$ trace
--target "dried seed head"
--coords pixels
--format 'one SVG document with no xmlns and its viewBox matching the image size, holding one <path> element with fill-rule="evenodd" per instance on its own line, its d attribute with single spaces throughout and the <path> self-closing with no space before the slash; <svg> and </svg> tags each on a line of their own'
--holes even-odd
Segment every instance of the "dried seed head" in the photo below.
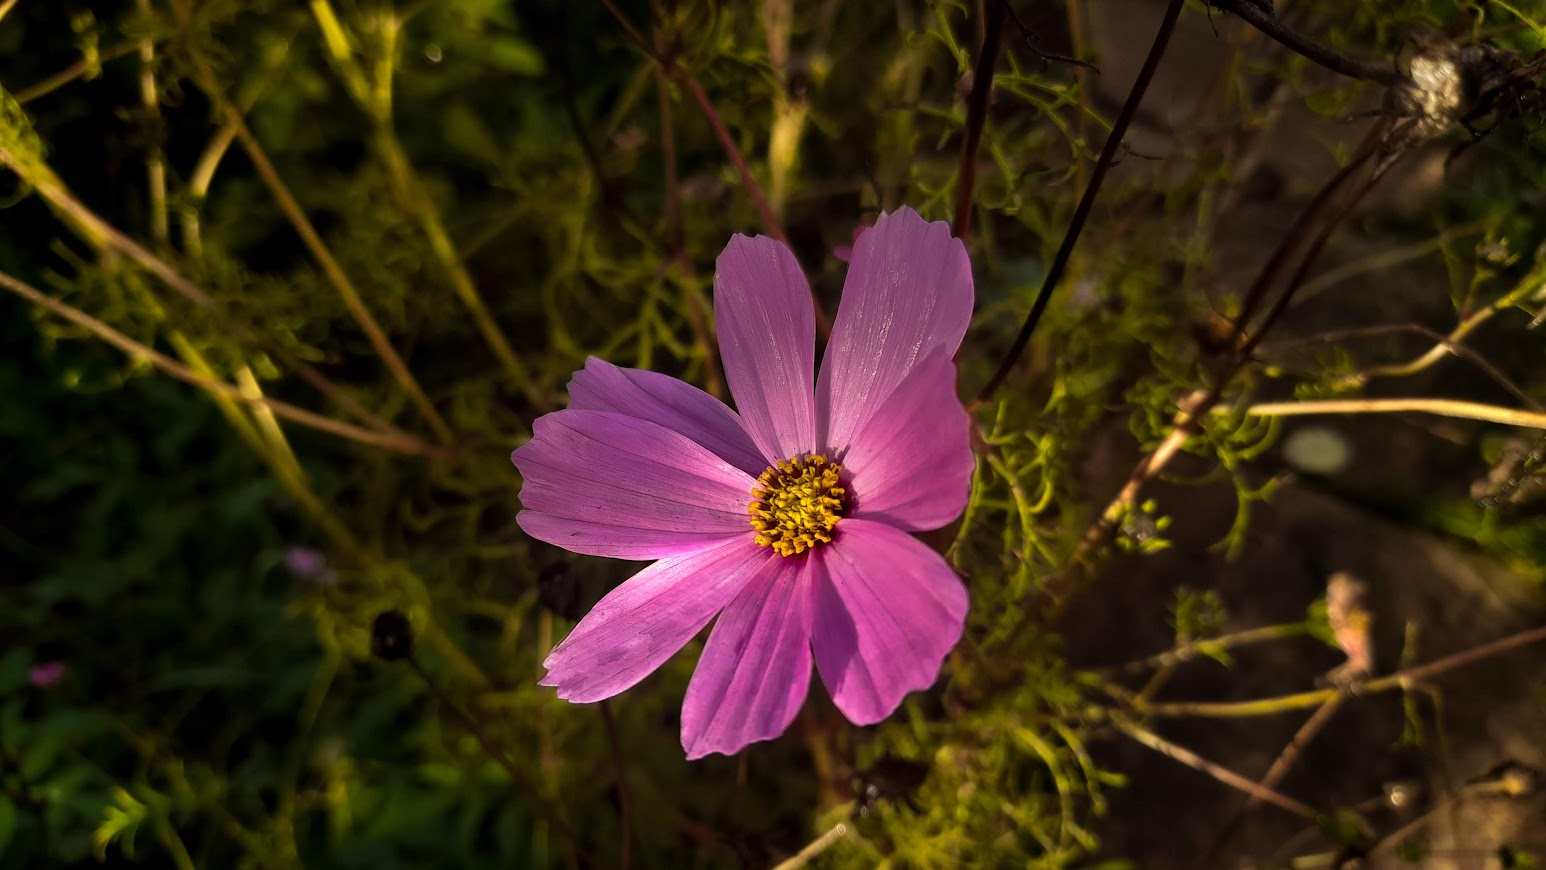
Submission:
<svg viewBox="0 0 1546 870">
<path fill-rule="evenodd" d="M 1519 52 L 1476 43 L 1462 46 L 1449 37 L 1435 32 L 1412 36 L 1413 51 L 1405 63 L 1405 79 L 1386 92 L 1385 113 L 1401 120 L 1391 135 L 1393 147 L 1409 147 L 1426 144 L 1462 126 L 1477 138 L 1485 134 L 1498 123 L 1534 111 L 1543 103 L 1542 90 L 1534 80 L 1546 66 L 1546 53 L 1525 59 Z"/>
<path fill-rule="evenodd" d="M 411 624 L 405 615 L 398 611 L 391 610 L 379 613 L 372 624 L 371 651 L 374 656 L 383 660 L 390 661 L 402 660 L 411 656 L 413 652 L 414 640 Z"/>
<path fill-rule="evenodd" d="M 1454 41 L 1440 34 L 1419 34 L 1412 37 L 1414 50 L 1406 65 L 1406 79 L 1386 92 L 1385 113 L 1404 120 L 1399 129 L 1400 146 L 1411 147 L 1436 139 L 1453 129 L 1465 113 L 1468 100 L 1461 50 Z"/>
</svg>

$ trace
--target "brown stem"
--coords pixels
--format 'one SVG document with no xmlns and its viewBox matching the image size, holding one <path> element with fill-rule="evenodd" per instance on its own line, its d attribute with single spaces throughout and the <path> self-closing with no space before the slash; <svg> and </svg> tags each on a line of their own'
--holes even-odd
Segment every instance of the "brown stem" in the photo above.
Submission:
<svg viewBox="0 0 1546 870">
<path fill-rule="evenodd" d="M 1245 630 L 1229 634 L 1183 644 L 1171 650 L 1116 667 L 1092 671 L 1097 674 L 1108 674 L 1120 671 L 1129 674 L 1143 673 L 1153 669 L 1171 666 L 1209 655 L 1210 652 L 1302 635 L 1309 631 L 1304 623 L 1292 623 Z"/>
<path fill-rule="evenodd" d="M 787 244 L 787 236 L 724 122 L 696 78 L 679 66 L 674 69 L 675 77 L 683 83 L 709 123 L 764 224 L 765 230 L 769 236 Z"/>
<path fill-rule="evenodd" d="M 1147 57 L 1110 132 L 1087 185 L 1025 321 L 998 368 L 978 393 L 975 404 L 987 402 L 1001 386 L 1025 349 L 1065 270 L 1103 182 L 1121 147 L 1123 138 L 1164 55 L 1184 4 L 1184 0 L 1170 0 Z"/>
<path fill-rule="evenodd" d="M 1323 704 L 1301 726 L 1271 765 L 1259 782 L 1263 788 L 1275 789 L 1292 768 L 1302 753 L 1341 707 L 1346 699 L 1345 694 L 1340 694 Z M 1213 866 L 1219 851 L 1225 847 L 1245 817 L 1263 801 L 1255 794 L 1248 796 L 1243 806 L 1234 811 L 1215 837 L 1201 864 L 1205 867 Z"/>
<path fill-rule="evenodd" d="M 1365 149 L 1345 166 L 1338 170 L 1301 212 L 1283 239 L 1274 250 L 1243 297 L 1240 311 L 1236 319 L 1235 341 L 1242 340 L 1249 323 L 1263 303 L 1289 261 L 1309 238 L 1311 230 L 1330 206 L 1343 187 L 1373 154 Z"/>
<path fill-rule="evenodd" d="M 1248 293 L 1235 332 L 1240 336 L 1252 310 L 1262 301 L 1296 251 L 1306 247 L 1297 268 L 1261 326 L 1240 343 L 1233 359 L 1219 374 L 1211 390 L 1193 392 L 1182 404 L 1172 430 L 1155 450 L 1139 461 L 1118 493 L 1080 541 L 1063 572 L 1048 583 L 1045 593 L 1051 599 L 1049 618 L 1055 620 L 1072 599 L 1078 577 L 1086 562 L 1108 539 L 1144 485 L 1168 464 L 1222 399 L 1231 382 L 1251 363 L 1251 354 L 1292 298 L 1326 241 L 1357 202 L 1404 152 L 1384 153 L 1369 180 L 1344 202 L 1337 197 L 1355 171 L 1383 147 L 1387 121 L 1383 118 L 1372 125 L 1352 163 L 1333 176 L 1301 214 L 1293 228 L 1265 263 Z M 1325 224 L 1312 236 L 1310 231 L 1324 220 Z"/>
<path fill-rule="evenodd" d="M 1400 159 L 1403 152 L 1397 152 L 1381 158 L 1369 175 L 1345 202 L 1333 212 L 1310 242 L 1297 267 L 1288 280 L 1287 285 L 1250 336 L 1243 344 L 1238 352 L 1241 359 L 1247 359 L 1272 327 L 1287 310 L 1313 265 L 1333 234 L 1361 200 Z"/>
<path fill-rule="evenodd" d="M 1216 8 L 1233 13 L 1272 39 L 1321 66 L 1345 76 L 1390 87 L 1405 82 L 1407 78 L 1392 68 L 1379 67 L 1348 58 L 1303 36 L 1285 25 L 1270 12 L 1271 4 L 1259 5 L 1259 0 L 1208 0 Z"/>
<path fill-rule="evenodd" d="M 974 70 L 972 86 L 967 105 L 967 112 L 958 174 L 953 229 L 954 235 L 964 241 L 970 233 L 977 165 L 977 158 L 985 123 L 1008 4 L 1007 0 L 995 0 L 986 18 L 979 17 L 984 29 L 980 43 L 981 47 Z"/>
<path fill-rule="evenodd" d="M 1311 807 L 1272 789 L 1253 782 L 1249 779 L 1132 723 L 1117 721 L 1116 725 L 1119 730 L 1141 744 L 1184 764 L 1209 775 L 1224 784 L 1302 817 L 1313 818 L 1318 814 Z"/>
</svg>

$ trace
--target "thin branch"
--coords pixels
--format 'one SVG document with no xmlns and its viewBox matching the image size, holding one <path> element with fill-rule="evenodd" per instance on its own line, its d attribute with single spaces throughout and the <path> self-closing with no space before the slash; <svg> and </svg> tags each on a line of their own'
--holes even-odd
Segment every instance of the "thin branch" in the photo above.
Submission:
<svg viewBox="0 0 1546 870">
<path fill-rule="evenodd" d="M 226 97 L 206 59 L 195 50 L 191 54 L 200 87 L 234 130 L 238 141 L 279 207 L 342 299 L 374 350 L 442 442 L 452 441 L 451 430 L 406 365 L 323 240 L 247 125 L 239 109 Z M 174 4 L 181 25 L 185 30 L 192 25 L 187 0 Z"/>
<path fill-rule="evenodd" d="M 677 66 L 674 76 L 683 83 L 709 123 L 760 216 L 769 236 L 787 244 L 787 236 L 724 122 L 707 95 L 695 78 L 683 68 Z"/>
<path fill-rule="evenodd" d="M 1463 344 L 1453 342 L 1452 338 L 1427 327 L 1416 324 L 1393 324 L 1387 325 L 1333 330 L 1278 347 L 1278 349 L 1306 344 L 1329 344 L 1347 340 L 1403 333 L 1413 333 L 1435 341 L 1436 347 L 1417 359 L 1424 360 L 1439 350 L 1445 350 L 1472 363 L 1497 384 L 1532 410 L 1546 411 L 1546 404 L 1528 393 L 1478 351 Z M 1336 384 L 1360 384 L 1375 374 L 1391 374 L 1387 366 L 1375 366 L 1337 379 Z M 1399 371 L 1395 374 L 1407 374 Z"/>
<path fill-rule="evenodd" d="M 101 52 L 94 61 L 84 58 L 34 85 L 14 92 L 13 96 L 18 104 L 26 104 L 50 93 L 99 67 L 104 63 L 127 56 L 138 51 L 138 40 L 132 40 L 121 43 Z"/>
<path fill-rule="evenodd" d="M 377 121 L 378 148 L 388 169 L 389 177 L 407 211 L 416 218 L 433 254 L 456 294 L 473 319 L 486 343 L 503 365 L 509 377 L 534 408 L 545 408 L 551 401 L 537 388 L 526 366 L 517 354 L 485 303 L 452 240 L 444 224 L 440 211 L 408 158 L 388 120 Z"/>
<path fill-rule="evenodd" d="M 125 256 L 158 278 L 168 287 L 194 304 L 214 311 L 237 337 L 250 338 L 258 334 L 250 325 L 229 315 L 221 304 L 163 260 L 109 224 L 75 197 L 58 177 L 45 167 L 33 166 L 0 145 L 0 164 L 6 165 L 28 184 L 69 224 L 94 247 L 113 250 Z M 368 410 L 313 367 L 299 360 L 282 348 L 270 346 L 268 351 L 321 393 L 382 433 L 417 440 Z"/>
<path fill-rule="evenodd" d="M 1342 693 L 1343 689 L 1333 688 L 1250 701 L 1236 702 L 1178 702 L 1147 705 L 1141 712 L 1147 716 L 1168 717 L 1240 718 L 1277 714 L 1293 710 L 1320 706 Z M 1368 695 L 1397 689 L 1494 656 L 1546 640 L 1546 625 L 1521 632 L 1415 667 L 1404 669 L 1388 676 L 1355 684 L 1356 694 Z"/>
<path fill-rule="evenodd" d="M 1187 749 L 1164 739 L 1150 731 L 1128 722 L 1118 721 L 1114 723 L 1119 730 L 1141 744 L 1188 766 L 1205 773 L 1219 781 L 1246 794 L 1303 817 L 1314 818 L 1318 814 L 1311 807 L 1272 789 L 1258 784 L 1243 776 L 1206 759 Z"/>
<path fill-rule="evenodd" d="M 1242 340 L 1250 321 L 1264 302 L 1286 265 L 1310 237 L 1311 229 L 1331 207 L 1344 188 L 1373 155 L 1373 150 L 1366 146 L 1373 136 L 1365 136 L 1365 145 L 1346 166 L 1340 168 L 1321 188 L 1300 213 L 1288 232 L 1276 247 L 1243 296 L 1234 332 L 1234 342 Z"/>
<path fill-rule="evenodd" d="M 665 183 L 665 244 L 669 262 L 674 262 L 689 276 L 692 271 L 692 262 L 686 251 L 685 234 L 678 169 L 670 82 L 664 69 L 657 66 L 657 91 L 660 120 L 662 160 Z M 700 295 L 688 282 L 683 282 L 682 291 L 687 321 L 703 351 L 703 387 L 709 394 L 724 399 L 724 387 L 717 361 L 717 342 L 710 313 L 704 310 Z"/>
<path fill-rule="evenodd" d="M 1260 780 L 1260 785 L 1266 788 L 1275 788 L 1288 773 L 1303 752 L 1345 702 L 1346 696 L 1345 692 L 1329 700 L 1316 710 L 1294 735 Z M 1243 812 L 1249 812 L 1260 804 L 1260 799 L 1254 795 L 1247 799 Z"/>
<path fill-rule="evenodd" d="M 1153 669 L 1179 664 L 1226 649 L 1304 635 L 1308 630 L 1305 624 L 1301 622 L 1255 628 L 1187 643 L 1168 651 L 1112 668 L 1099 669 L 1091 672 L 1096 674 L 1120 672 L 1130 674 L 1143 673 Z"/>
<path fill-rule="evenodd" d="M 602 0 L 603 4 L 633 41 L 649 53 L 646 41 L 642 35 L 619 9 L 612 0 Z"/>
<path fill-rule="evenodd" d="M 1208 0 L 1214 7 L 1236 15 L 1275 41 L 1321 66 L 1345 76 L 1389 87 L 1404 83 L 1407 78 L 1394 69 L 1371 65 L 1344 56 L 1301 35 L 1285 25 L 1272 13 L 1269 0 Z"/>
<path fill-rule="evenodd" d="M 772 870 L 797 870 L 804 867 L 849 833 L 849 827 L 846 823 L 840 822 L 802 849 L 794 856 L 776 865 Z"/>
<path fill-rule="evenodd" d="M 1353 399 L 1258 403 L 1246 407 L 1245 412 L 1253 416 L 1279 417 L 1284 416 L 1416 412 L 1462 419 L 1469 419 L 1535 429 L 1546 429 L 1546 413 L 1518 410 L 1479 403 L 1447 399 L 1399 398 L 1395 399 Z"/>
<path fill-rule="evenodd" d="M 655 52 L 641 34 L 611 0 L 603 0 L 603 4 L 644 54 L 653 60 L 668 76 L 684 85 L 710 125 L 764 224 L 766 235 L 787 244 L 787 236 L 723 120 L 708 96 L 694 76 L 671 57 Z M 824 336 L 830 336 L 831 321 L 813 292 L 812 299 L 818 331 Z"/>
<path fill-rule="evenodd" d="M 365 444 L 401 453 L 444 458 L 447 454 L 444 449 L 407 436 L 379 432 L 339 421 L 281 401 L 253 395 L 227 383 L 207 378 L 185 365 L 140 343 L 74 307 L 58 301 L 14 277 L 0 271 L 0 286 L 21 297 L 87 330 L 98 338 L 134 359 L 144 361 L 174 378 L 249 405 L 265 407 L 276 415 L 306 426 Z"/>
<path fill-rule="evenodd" d="M 1028 344 L 1066 268 L 1102 184 L 1122 145 L 1122 141 L 1167 48 L 1185 0 L 1170 0 L 1148 55 L 1110 132 L 1087 185 L 1025 321 L 997 370 L 979 392 L 975 403 L 987 402 L 1002 385 Z"/>
<path fill-rule="evenodd" d="M 204 148 L 187 180 L 180 215 L 184 251 L 195 260 L 202 257 L 203 249 L 200 221 L 200 209 L 213 182 L 216 171 L 236 138 L 236 129 L 226 122 L 217 131 Z M 277 42 L 274 50 L 269 52 L 261 71 L 235 100 L 238 110 L 244 116 L 251 111 L 283 65 L 283 61 L 288 54 L 290 39 Z"/>
<path fill-rule="evenodd" d="M 1296 732 L 1259 781 L 1261 787 L 1274 790 L 1292 768 L 1303 752 L 1345 702 L 1347 696 L 1343 694 L 1331 699 L 1316 710 Z M 1262 802 L 1258 795 L 1250 795 L 1242 806 L 1234 811 L 1215 837 L 1202 863 L 1203 866 L 1212 866 L 1219 850 L 1225 847 L 1243 820 Z"/>
<path fill-rule="evenodd" d="M 1233 359 L 1219 374 L 1211 389 L 1195 391 L 1180 402 L 1171 432 L 1137 464 L 1119 491 L 1083 536 L 1063 571 L 1035 593 L 1050 599 L 1049 618 L 1055 620 L 1072 599 L 1087 559 L 1097 551 L 1109 538 L 1146 483 L 1159 474 L 1199 428 L 1203 419 L 1218 405 L 1232 381 L 1252 360 L 1251 354 L 1302 281 L 1308 269 L 1330 235 L 1373 184 L 1358 188 L 1355 197 L 1340 203 L 1338 195 L 1353 176 L 1352 168 L 1365 165 L 1371 156 L 1383 149 L 1388 122 L 1382 118 L 1372 125 L 1350 165 L 1333 176 L 1300 215 L 1294 225 L 1259 272 L 1244 303 L 1234 334 L 1241 338 L 1252 305 L 1261 302 L 1295 252 L 1305 247 L 1300 263 L 1265 322 L 1252 335 L 1240 342 Z M 1375 171 L 1375 181 L 1403 152 L 1387 153 Z M 1323 217 L 1327 224 L 1312 237 L 1311 231 Z"/>
<path fill-rule="evenodd" d="M 1305 280 L 1309 271 L 1332 236 L 1357 205 L 1404 155 L 1402 150 L 1382 156 L 1364 180 L 1340 206 L 1332 211 L 1321 228 L 1310 241 L 1296 268 L 1289 278 L 1286 285 L 1260 323 L 1241 345 L 1238 354 L 1242 361 L 1247 359 L 1289 307 Z M 1244 326 L 1243 316 L 1236 326 Z"/>
<path fill-rule="evenodd" d="M 1490 304 L 1472 313 L 1464 319 L 1441 341 L 1422 355 L 1405 363 L 1376 366 L 1347 376 L 1338 383 L 1344 386 L 1361 386 L 1376 377 L 1395 377 L 1411 375 L 1426 369 L 1453 352 L 1459 352 L 1460 344 L 1468 335 L 1497 314 L 1518 304 L 1540 290 L 1543 278 L 1532 274 L 1524 280 L 1511 291 Z"/>
<path fill-rule="evenodd" d="M 662 55 L 652 49 L 641 34 L 611 0 L 603 0 L 603 4 L 638 47 L 670 76 L 684 84 L 710 125 L 763 221 L 768 235 L 787 244 L 787 237 L 724 122 L 697 80 L 671 57 Z"/>
<path fill-rule="evenodd" d="M 384 44 L 379 53 L 390 62 L 379 64 L 373 82 L 355 58 L 329 0 L 313 0 L 311 7 L 334 65 L 341 73 L 347 88 L 369 117 L 375 133 L 376 144 L 398 203 L 417 221 L 439 266 L 490 348 L 533 408 L 545 408 L 550 402 L 535 385 L 527 369 L 487 307 L 446 228 L 440 212 L 396 134 L 392 120 L 392 102 L 395 44 L 402 23 L 389 12 L 376 16 L 376 32 Z"/>
<path fill-rule="evenodd" d="M 166 165 L 160 142 L 151 141 L 146 158 L 147 186 L 150 210 L 150 231 L 152 240 L 164 249 L 169 243 L 169 226 L 167 200 Z M 159 138 L 161 116 L 157 87 L 154 74 L 155 48 L 153 39 L 146 35 L 139 42 L 138 51 L 141 63 L 139 87 L 142 106 L 152 124 L 157 128 L 153 133 Z M 137 0 L 138 13 L 147 18 L 151 15 L 150 0 Z"/>
<path fill-rule="evenodd" d="M 983 24 L 984 29 L 981 47 L 973 74 L 972 88 L 969 96 L 957 183 L 953 234 L 964 241 L 970 232 L 977 165 L 977 156 L 985 124 L 1009 0 L 993 0 L 993 4 Z"/>
</svg>

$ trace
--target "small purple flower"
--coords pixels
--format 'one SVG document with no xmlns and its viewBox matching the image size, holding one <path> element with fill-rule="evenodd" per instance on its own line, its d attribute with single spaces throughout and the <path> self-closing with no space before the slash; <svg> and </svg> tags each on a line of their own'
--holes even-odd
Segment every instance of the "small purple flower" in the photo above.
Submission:
<svg viewBox="0 0 1546 870">
<path fill-rule="evenodd" d="M 39 688 L 49 688 L 59 683 L 65 675 L 67 670 L 66 664 L 61 661 L 48 661 L 33 665 L 29 670 L 29 680 L 32 686 Z"/>
<path fill-rule="evenodd" d="M 325 555 L 319 551 L 308 547 L 292 546 L 285 549 L 283 559 L 287 569 L 297 578 L 330 587 L 337 582 L 337 574 L 329 565 Z"/>
<path fill-rule="evenodd" d="M 511 456 L 523 475 L 521 527 L 534 537 L 582 554 L 655 562 L 605 596 L 546 659 L 544 684 L 572 703 L 594 702 L 616 695 L 648 676 L 718 616 L 685 695 L 680 734 L 688 758 L 736 751 L 784 732 L 805 700 L 813 661 L 837 707 L 855 724 L 873 724 L 892 714 L 907 693 L 929 687 L 963 630 L 968 592 L 943 557 L 907 534 L 939 528 L 957 518 L 966 504 L 972 467 L 968 415 L 956 395 L 953 359 L 972 315 L 973 289 L 968 256 L 946 226 L 902 208 L 859 237 L 819 377 L 815 374 L 815 323 L 808 285 L 790 249 L 769 238 L 734 236 L 716 263 L 715 314 L 725 373 L 740 414 L 697 388 L 667 376 L 590 359 L 569 384 L 571 407 L 536 420 L 533 438 Z"/>
</svg>

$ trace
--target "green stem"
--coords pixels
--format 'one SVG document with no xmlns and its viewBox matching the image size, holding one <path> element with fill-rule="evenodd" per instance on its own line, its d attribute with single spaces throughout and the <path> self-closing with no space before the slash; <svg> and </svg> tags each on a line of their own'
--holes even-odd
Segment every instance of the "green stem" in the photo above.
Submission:
<svg viewBox="0 0 1546 870">
<path fill-rule="evenodd" d="M 1186 702 L 1151 704 L 1138 709 L 1144 715 L 1156 717 L 1242 718 L 1276 714 L 1295 710 L 1321 706 L 1343 693 L 1344 689 L 1330 688 L 1253 701 L 1237 702 Z M 1546 640 L 1546 625 L 1522 632 L 1419 666 L 1402 670 L 1388 676 L 1360 683 L 1354 687 L 1356 694 L 1367 695 L 1403 688 L 1409 684 L 1509 651 Z"/>
</svg>

